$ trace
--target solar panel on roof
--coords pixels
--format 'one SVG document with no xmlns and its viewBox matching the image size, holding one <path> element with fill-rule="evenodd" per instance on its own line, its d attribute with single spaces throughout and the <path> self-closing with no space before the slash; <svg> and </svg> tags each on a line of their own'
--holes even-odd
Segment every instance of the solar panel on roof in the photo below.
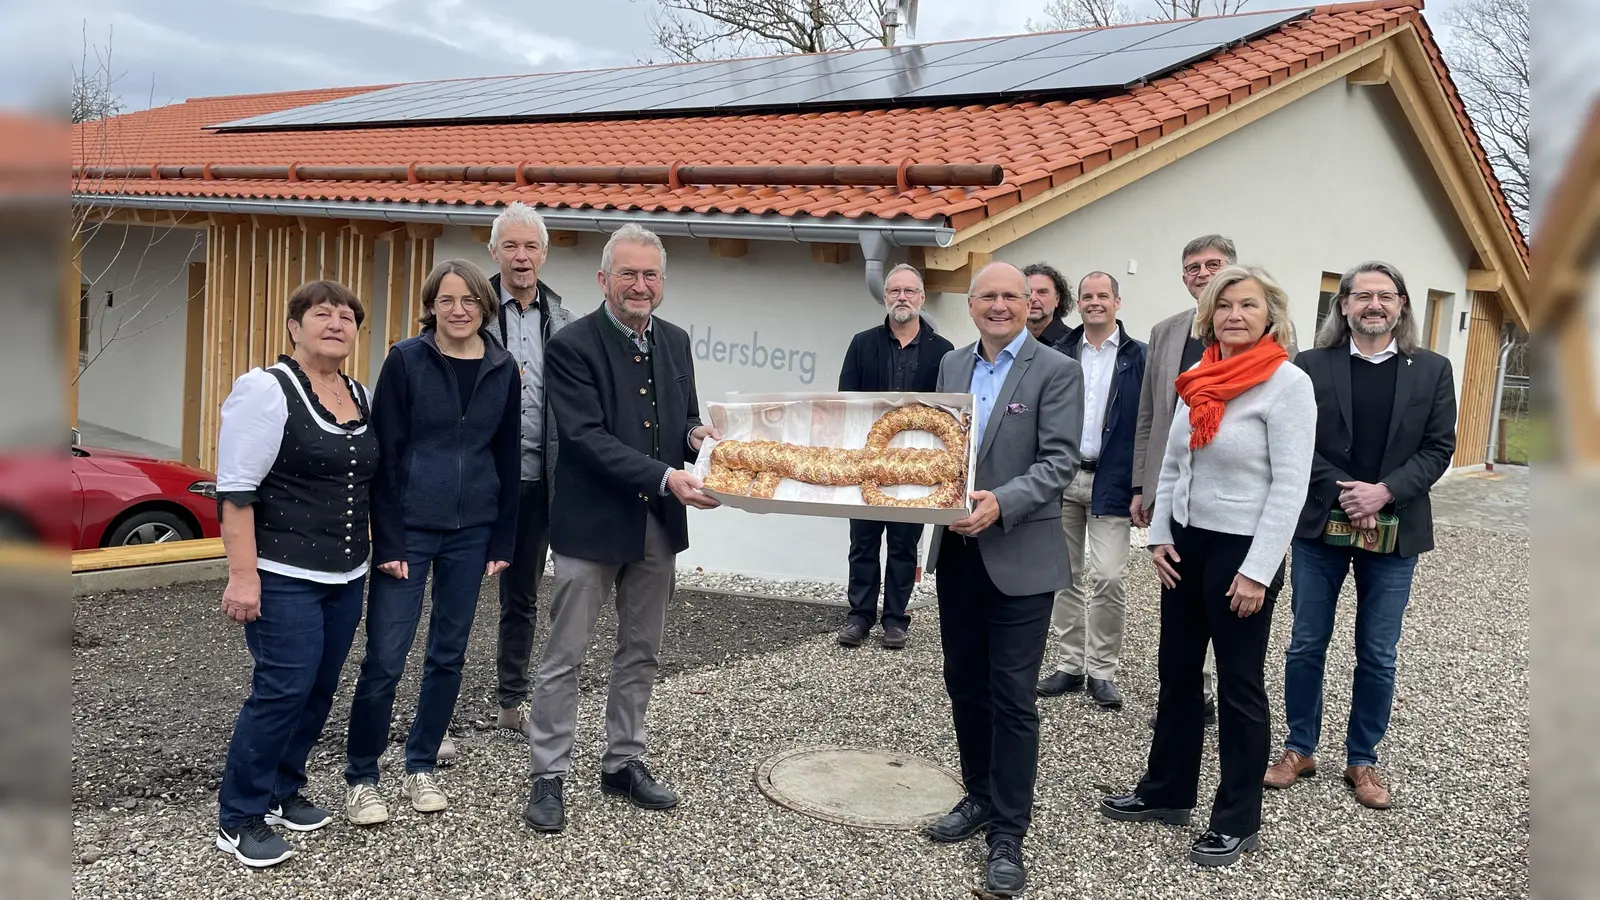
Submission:
<svg viewBox="0 0 1600 900">
<path fill-rule="evenodd" d="M 265 130 L 590 117 L 843 107 L 927 100 L 1066 96 L 1126 87 L 1155 78 L 1237 42 L 1248 40 L 1311 13 L 1309 8 L 1178 22 L 1157 22 L 1114 28 L 758 59 L 446 81 L 406 85 L 211 126 L 223 130 Z"/>
</svg>

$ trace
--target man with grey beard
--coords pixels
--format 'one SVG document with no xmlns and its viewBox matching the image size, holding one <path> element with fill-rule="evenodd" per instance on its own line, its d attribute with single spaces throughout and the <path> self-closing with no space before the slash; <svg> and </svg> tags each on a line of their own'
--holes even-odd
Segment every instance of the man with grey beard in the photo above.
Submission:
<svg viewBox="0 0 1600 900">
<path fill-rule="evenodd" d="M 1455 449 L 1456 397 L 1449 359 L 1420 346 L 1415 318 L 1403 275 L 1387 262 L 1365 262 L 1344 273 L 1335 299 L 1337 307 L 1319 330 L 1315 349 L 1301 353 L 1293 362 L 1310 376 L 1317 404 L 1316 442 L 1307 496 L 1292 546 L 1292 632 L 1285 671 L 1285 715 L 1288 731 L 1282 756 L 1264 775 L 1265 786 L 1282 790 L 1317 771 L 1314 755 L 1322 727 L 1324 668 L 1342 586 L 1353 568 L 1355 584 L 1355 666 L 1345 745 L 1345 780 L 1361 806 L 1387 810 L 1392 798 L 1378 775 L 1376 746 L 1387 731 L 1395 688 L 1397 649 L 1418 555 L 1435 547 L 1429 489 L 1449 469 Z"/>
<path fill-rule="evenodd" d="M 931 324 L 919 315 L 926 300 L 922 277 L 915 267 L 903 263 L 891 269 L 884 283 L 884 303 L 888 311 L 884 323 L 855 335 L 846 353 L 839 381 L 840 392 L 869 391 L 934 392 L 943 355 L 953 349 L 951 342 L 935 333 Z M 836 637 L 841 646 L 856 647 L 863 643 L 877 621 L 882 623 L 881 645 L 886 649 L 903 649 L 907 644 L 910 620 L 907 609 L 915 575 L 917 549 L 922 532 L 921 524 L 851 519 L 848 592 L 852 611 Z M 887 566 L 880 566 L 880 552 L 887 533 Z M 880 583 L 883 589 L 881 620 L 878 611 Z"/>
</svg>

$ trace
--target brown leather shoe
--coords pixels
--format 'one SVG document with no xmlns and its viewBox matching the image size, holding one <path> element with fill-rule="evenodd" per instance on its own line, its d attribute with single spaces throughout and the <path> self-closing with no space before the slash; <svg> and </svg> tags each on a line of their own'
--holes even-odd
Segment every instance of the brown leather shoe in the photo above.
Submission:
<svg viewBox="0 0 1600 900">
<path fill-rule="evenodd" d="M 1389 792 L 1380 781 L 1375 767 L 1366 765 L 1348 766 L 1345 772 L 1345 781 L 1353 788 L 1357 802 L 1368 808 L 1380 810 L 1391 808 L 1391 797 Z"/>
<path fill-rule="evenodd" d="M 1286 749 L 1278 762 L 1269 767 L 1264 774 L 1263 783 L 1267 788 L 1284 789 L 1290 787 L 1300 779 L 1315 776 L 1318 765 L 1313 757 L 1304 756 L 1296 751 Z"/>
</svg>

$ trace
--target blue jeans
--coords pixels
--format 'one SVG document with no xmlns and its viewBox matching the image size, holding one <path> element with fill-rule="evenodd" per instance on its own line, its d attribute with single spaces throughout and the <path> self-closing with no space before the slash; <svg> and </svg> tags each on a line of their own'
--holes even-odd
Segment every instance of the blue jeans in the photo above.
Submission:
<svg viewBox="0 0 1600 900">
<path fill-rule="evenodd" d="M 364 579 L 358 578 L 344 584 L 323 584 L 261 571 L 260 617 L 244 626 L 245 641 L 255 663 L 250 694 L 239 713 L 229 747 L 219 794 L 219 824 L 232 829 L 265 814 L 275 802 L 299 792 L 307 782 L 305 768 L 311 747 L 321 735 L 361 613 Z"/>
<path fill-rule="evenodd" d="M 1292 587 L 1293 629 L 1286 660 L 1285 701 L 1288 735 L 1285 747 L 1309 757 L 1319 742 L 1323 715 L 1323 685 L 1326 651 L 1333 631 L 1337 601 L 1348 572 L 1354 568 L 1357 602 L 1355 629 L 1356 664 L 1346 743 L 1346 765 L 1376 765 L 1376 746 L 1387 730 L 1394 693 L 1397 649 L 1417 559 L 1331 546 L 1319 540 L 1296 539 L 1293 544 Z"/>
<path fill-rule="evenodd" d="M 406 550 L 409 578 L 401 580 L 373 568 L 366 623 L 367 645 L 352 703 L 347 744 L 348 762 L 345 776 L 348 783 L 378 783 L 378 761 L 387 746 L 396 691 L 420 621 L 424 591 L 430 567 L 433 571 L 432 611 L 419 699 L 406 746 L 405 773 L 431 772 L 435 767 L 438 749 L 447 730 L 460 690 L 463 663 L 487 560 L 490 525 L 449 532 L 406 529 Z"/>
</svg>

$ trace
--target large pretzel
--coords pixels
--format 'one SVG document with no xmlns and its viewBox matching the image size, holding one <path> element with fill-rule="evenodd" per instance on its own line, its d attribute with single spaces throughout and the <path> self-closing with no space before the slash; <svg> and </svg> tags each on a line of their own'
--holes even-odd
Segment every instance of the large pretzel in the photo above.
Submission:
<svg viewBox="0 0 1600 900">
<path fill-rule="evenodd" d="M 782 478 L 829 486 L 860 485 L 864 502 L 877 506 L 948 508 L 959 504 L 963 496 L 966 459 L 965 428 L 953 415 L 924 405 L 910 405 L 893 409 L 877 420 L 869 432 L 865 449 L 810 447 L 771 441 L 721 441 L 712 450 L 710 471 L 704 485 L 716 491 L 759 498 L 771 498 Z M 902 430 L 923 430 L 938 436 L 945 445 L 943 450 L 887 447 L 891 438 Z M 936 490 L 927 496 L 903 501 L 884 494 L 880 485 L 909 484 L 936 486 Z"/>
</svg>

